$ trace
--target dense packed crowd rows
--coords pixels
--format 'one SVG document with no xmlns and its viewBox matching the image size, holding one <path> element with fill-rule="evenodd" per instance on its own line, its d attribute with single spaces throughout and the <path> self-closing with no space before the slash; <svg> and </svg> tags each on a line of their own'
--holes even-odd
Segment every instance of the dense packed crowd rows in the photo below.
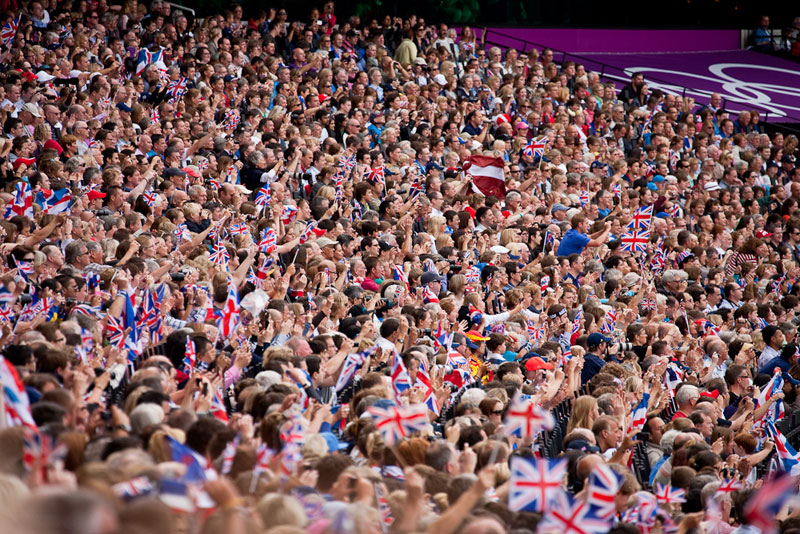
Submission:
<svg viewBox="0 0 800 534">
<path fill-rule="evenodd" d="M 791 504 L 800 463 L 791 443 L 796 425 L 800 258 L 798 138 L 765 130 L 757 111 L 728 112 L 716 93 L 705 106 L 650 88 L 638 73 L 621 89 L 575 63 L 554 64 L 552 51 L 487 48 L 479 33 L 413 17 L 367 20 L 337 15 L 332 1 L 306 15 L 275 8 L 244 15 L 240 6 L 199 20 L 164 3 L 32 0 L 1 17 L 0 174 L 0 298 L 2 409 L 0 420 L 0 530 L 18 533 L 461 533 L 472 534 L 697 532 L 746 534 L 800 529 Z"/>
</svg>

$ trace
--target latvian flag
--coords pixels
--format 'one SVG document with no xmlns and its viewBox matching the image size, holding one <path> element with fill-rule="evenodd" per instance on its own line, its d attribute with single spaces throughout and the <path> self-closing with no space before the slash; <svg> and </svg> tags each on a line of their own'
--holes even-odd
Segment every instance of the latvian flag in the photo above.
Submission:
<svg viewBox="0 0 800 534">
<path fill-rule="evenodd" d="M 505 197 L 505 186 L 504 163 L 502 158 L 488 156 L 474 155 L 469 157 L 467 161 L 463 166 L 463 171 L 466 176 L 471 176 L 474 190 L 486 196 L 494 196 L 501 199 Z"/>
</svg>

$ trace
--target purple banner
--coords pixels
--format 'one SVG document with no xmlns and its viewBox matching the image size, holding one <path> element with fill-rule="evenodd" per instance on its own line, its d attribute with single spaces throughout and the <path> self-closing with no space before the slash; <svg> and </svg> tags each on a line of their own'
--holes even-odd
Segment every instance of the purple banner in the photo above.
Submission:
<svg viewBox="0 0 800 534">
<path fill-rule="evenodd" d="M 549 29 L 527 28 L 489 28 L 486 39 L 488 47 L 490 42 L 499 46 L 529 50 L 533 45 L 524 46 L 525 41 L 532 43 L 539 49 L 543 46 L 572 53 L 622 53 L 689 52 L 728 50 L 738 50 L 740 46 L 740 30 L 618 30 L 596 29 Z M 481 29 L 474 28 L 479 37 Z"/>
<path fill-rule="evenodd" d="M 714 91 L 722 96 L 725 109 L 735 113 L 744 110 L 758 110 L 764 119 L 773 122 L 800 122 L 800 69 L 796 63 L 787 60 L 750 51 L 675 54 L 584 54 L 582 59 L 574 59 L 585 65 L 586 69 L 602 73 L 604 78 L 617 81 L 620 88 L 629 82 L 631 73 L 642 72 L 650 90 L 658 88 L 666 92 L 694 98 L 699 104 L 706 104 Z"/>
</svg>

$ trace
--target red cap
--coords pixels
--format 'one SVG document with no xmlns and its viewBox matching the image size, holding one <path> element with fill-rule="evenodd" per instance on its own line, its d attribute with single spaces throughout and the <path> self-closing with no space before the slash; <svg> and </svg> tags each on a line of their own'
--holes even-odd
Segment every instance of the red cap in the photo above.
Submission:
<svg viewBox="0 0 800 534">
<path fill-rule="evenodd" d="M 14 170 L 16 170 L 23 164 L 27 166 L 28 167 L 30 167 L 35 164 L 36 161 L 35 158 L 22 158 L 18 157 L 18 158 L 14 160 L 13 165 Z"/>
<path fill-rule="evenodd" d="M 48 139 L 45 143 L 44 142 L 43 149 L 47 149 L 51 148 L 56 150 L 59 156 L 63 151 L 63 149 L 60 144 L 56 141 L 52 139 Z"/>
<path fill-rule="evenodd" d="M 553 368 L 552 364 L 545 362 L 542 358 L 538 357 L 533 357 L 528 359 L 525 365 L 527 371 L 546 370 L 552 370 Z"/>
<path fill-rule="evenodd" d="M 90 190 L 87 195 L 90 201 L 94 201 L 93 200 L 105 198 L 108 194 L 95 190 Z"/>
<path fill-rule="evenodd" d="M 756 232 L 755 233 L 755 237 L 760 239 L 764 238 L 771 237 L 773 234 L 764 230 L 760 230 Z"/>
</svg>

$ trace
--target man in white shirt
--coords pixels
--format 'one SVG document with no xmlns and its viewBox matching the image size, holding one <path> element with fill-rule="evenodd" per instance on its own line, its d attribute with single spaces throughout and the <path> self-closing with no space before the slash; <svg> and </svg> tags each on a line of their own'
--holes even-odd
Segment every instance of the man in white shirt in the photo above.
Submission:
<svg viewBox="0 0 800 534">
<path fill-rule="evenodd" d="M 771 360 L 780 355 L 780 349 L 785 341 L 785 337 L 782 331 L 777 327 L 773 325 L 768 325 L 761 330 L 762 338 L 766 346 L 762 351 L 758 359 L 758 367 L 760 368 L 764 366 Z"/>
</svg>

